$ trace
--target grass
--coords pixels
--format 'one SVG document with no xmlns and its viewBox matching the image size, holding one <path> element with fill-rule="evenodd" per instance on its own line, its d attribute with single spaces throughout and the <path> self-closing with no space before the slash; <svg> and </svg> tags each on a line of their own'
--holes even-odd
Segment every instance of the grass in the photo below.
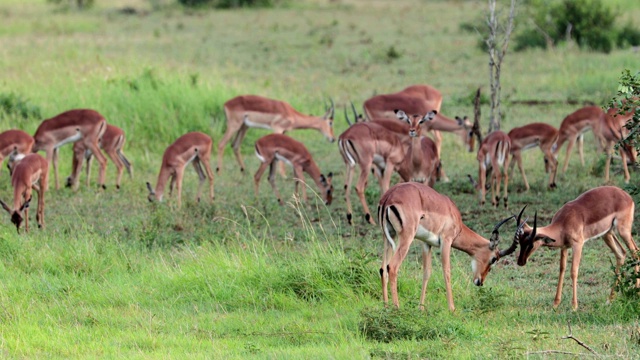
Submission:
<svg viewBox="0 0 640 360">
<path fill-rule="evenodd" d="M 344 167 L 335 147 L 314 131 L 298 131 L 288 134 L 305 142 L 324 173 L 334 172 L 334 204 L 327 209 L 316 196 L 306 205 L 293 198 L 293 181 L 276 179 L 287 205 L 280 207 L 264 183 L 258 197 L 253 196 L 251 175 L 258 165 L 252 143 L 267 131 L 251 129 L 242 147 L 249 174 L 241 174 L 227 148 L 223 171 L 215 176 L 216 200 L 195 203 L 197 177 L 187 169 L 181 210 L 177 210 L 171 197 L 161 204 L 147 204 L 145 181 L 155 183 L 163 149 L 184 132 L 203 131 L 219 141 L 225 128 L 221 105 L 236 94 L 255 93 L 285 100 L 306 113 L 322 114 L 324 100 L 331 95 L 340 107 L 353 100 L 358 107 L 371 94 L 394 91 L 413 83 L 429 83 L 444 93 L 443 114 L 472 115 L 471 95 L 479 85 L 487 92 L 487 57 L 476 48 L 476 36 L 459 30 L 459 24 L 485 11 L 483 3 L 463 1 L 307 1 L 272 10 L 188 11 L 169 5 L 155 12 L 151 2 L 99 2 L 89 11 L 62 10 L 35 0 L 3 2 L 0 35 L 1 98 L 19 99 L 22 109 L 38 109 L 44 118 L 78 107 L 95 108 L 127 133 L 125 152 L 135 167 L 135 179 L 124 179 L 121 191 L 114 190 L 114 165 L 108 167 L 108 190 L 101 192 L 83 185 L 77 193 L 64 189 L 47 193 L 46 228 L 18 236 L 6 216 L 0 229 L 0 352 L 4 358 L 519 358 L 550 358 L 535 351 L 558 350 L 585 354 L 586 350 L 565 339 L 569 319 L 575 335 L 602 355 L 633 359 L 639 351 L 637 312 L 630 311 L 624 302 L 605 303 L 613 279 L 612 256 L 601 240 L 586 244 L 579 281 L 579 311 L 570 311 L 570 286 L 566 285 L 560 309 L 552 310 L 559 254 L 540 249 L 523 269 L 516 266 L 512 257 L 495 266 L 482 289 L 473 286 L 468 257 L 458 251 L 452 255 L 452 275 L 456 313 L 448 312 L 438 253 L 427 295 L 428 312 L 417 311 L 421 273 L 418 247 L 414 247 L 401 269 L 399 284 L 401 311 L 385 309 L 380 302 L 379 268 L 381 241 L 379 228 L 365 224 L 359 206 L 355 206 L 355 226 L 346 225 L 342 186 Z M 615 92 L 621 69 L 637 67 L 633 53 L 618 50 L 606 55 L 567 49 L 507 54 L 503 77 L 505 129 L 540 120 L 556 125 L 578 106 L 565 104 L 566 99 L 601 103 Z M 510 207 L 537 209 L 541 223 L 546 223 L 563 203 L 602 183 L 602 156 L 596 154 L 592 136 L 587 134 L 585 168 L 574 154 L 567 173 L 558 177 L 558 191 L 547 191 L 541 154 L 536 149 L 523 154 L 531 189 L 527 193 L 517 172 L 511 181 Z M 479 206 L 465 175 L 478 173 L 475 153 L 466 153 L 458 140 L 444 134 L 443 163 L 452 182 L 436 184 L 436 189 L 455 200 L 467 225 L 485 236 L 508 211 Z M 42 119 L 33 112 L 9 111 L 0 115 L 0 128 L 20 128 L 32 134 Z M 70 172 L 71 147 L 61 149 L 61 178 Z M 0 175 L 0 197 L 7 202 L 12 192 L 5 170 Z M 507 100 L 558 100 L 556 104 L 532 107 L 511 103 Z M 140 9 L 137 15 L 124 15 L 116 10 L 125 5 Z M 372 207 L 380 194 L 373 185 L 366 193 Z M 619 163 L 614 166 L 613 184 L 623 185 Z M 348 126 L 340 115 L 335 122 L 336 135 Z M 635 2 L 625 1 L 631 15 L 640 13 Z M 396 331 L 389 342 L 376 336 Z"/>
</svg>

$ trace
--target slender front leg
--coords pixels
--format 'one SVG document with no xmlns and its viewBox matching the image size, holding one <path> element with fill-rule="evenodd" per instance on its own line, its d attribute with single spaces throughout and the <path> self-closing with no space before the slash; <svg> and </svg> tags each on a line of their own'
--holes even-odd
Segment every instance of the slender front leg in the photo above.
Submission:
<svg viewBox="0 0 640 360">
<path fill-rule="evenodd" d="M 279 192 L 275 183 L 275 174 L 278 161 L 278 160 L 274 159 L 270 164 L 268 179 L 268 180 L 272 187 L 273 191 L 277 198 L 280 205 L 284 205 L 284 203 Z"/>
<path fill-rule="evenodd" d="M 178 208 L 181 208 L 181 200 L 182 184 L 185 167 L 186 166 L 181 166 L 180 168 L 176 169 L 175 177 L 174 175 L 176 185 L 177 197 Z"/>
<path fill-rule="evenodd" d="M 443 270 L 444 279 L 446 288 L 446 293 L 448 305 L 451 312 L 455 311 L 455 309 L 452 291 L 451 278 L 451 274 L 450 255 L 451 249 L 450 244 L 443 244 L 441 254 L 441 259 Z"/>
<path fill-rule="evenodd" d="M 573 252 L 571 273 L 572 285 L 573 285 L 572 308 L 574 311 L 577 310 L 578 305 L 577 294 L 577 281 L 580 262 L 581 258 L 582 248 L 582 244 L 578 244 L 573 248 Z"/>
<path fill-rule="evenodd" d="M 52 160 L 54 171 L 55 186 L 56 190 L 59 190 L 58 170 L 57 166 L 58 164 L 58 148 L 55 148 L 53 149 Z"/>
<path fill-rule="evenodd" d="M 298 166 L 294 166 L 295 187 L 295 191 L 296 195 L 298 194 L 298 190 L 299 186 L 301 186 L 302 198 L 305 203 L 309 202 L 308 201 L 306 189 L 306 185 L 304 182 L 304 175 L 302 167 Z"/>
<path fill-rule="evenodd" d="M 422 289 L 420 301 L 420 309 L 424 311 L 424 305 L 426 294 L 427 285 L 431 275 L 431 265 L 432 261 L 431 254 L 431 247 L 425 243 L 423 243 L 422 255 L 423 267 L 423 276 Z"/>
<path fill-rule="evenodd" d="M 567 260 L 568 248 L 561 248 L 559 273 L 559 277 L 557 287 L 556 295 L 553 304 L 553 308 L 557 308 L 561 301 L 563 284 L 564 274 L 566 267 Z"/>
</svg>

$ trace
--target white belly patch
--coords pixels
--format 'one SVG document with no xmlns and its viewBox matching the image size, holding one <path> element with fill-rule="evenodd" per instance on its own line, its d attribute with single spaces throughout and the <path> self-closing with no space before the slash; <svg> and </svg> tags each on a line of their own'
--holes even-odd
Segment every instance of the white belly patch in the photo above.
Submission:
<svg viewBox="0 0 640 360">
<path fill-rule="evenodd" d="M 270 125 L 268 124 L 253 122 L 249 120 L 248 116 L 245 116 L 244 120 L 244 124 L 249 127 L 253 128 L 272 129 Z"/>
<path fill-rule="evenodd" d="M 292 166 L 292 164 L 290 160 L 282 156 L 277 153 L 275 155 L 276 159 L 277 159 L 291 166 Z"/>
<path fill-rule="evenodd" d="M 71 142 L 75 142 L 81 139 L 82 139 L 82 134 L 78 131 L 77 130 L 76 134 L 63 140 L 55 145 L 54 148 L 58 148 L 66 144 Z"/>
<path fill-rule="evenodd" d="M 436 234 L 419 225 L 417 230 L 416 233 L 415 238 L 416 238 L 426 243 L 431 246 L 438 247 L 440 247 L 440 237 Z"/>
</svg>

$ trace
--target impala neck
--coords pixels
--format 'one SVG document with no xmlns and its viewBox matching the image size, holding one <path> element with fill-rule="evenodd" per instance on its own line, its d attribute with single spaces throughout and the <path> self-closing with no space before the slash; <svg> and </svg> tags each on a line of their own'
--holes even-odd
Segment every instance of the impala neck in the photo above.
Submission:
<svg viewBox="0 0 640 360">
<path fill-rule="evenodd" d="M 157 201 L 162 201 L 165 187 L 170 178 L 171 174 L 171 173 L 168 169 L 163 166 L 159 174 L 158 179 L 154 193 Z"/>
<path fill-rule="evenodd" d="M 410 149 L 411 153 L 411 159 L 412 163 L 414 166 L 418 166 L 422 163 L 423 159 L 423 155 L 421 150 L 421 137 L 419 136 L 415 136 L 411 138 L 411 145 Z"/>
<path fill-rule="evenodd" d="M 489 240 L 486 239 L 467 227 L 466 225 L 462 224 L 461 233 L 453 240 L 452 247 L 456 249 L 464 252 L 473 257 L 475 257 L 478 252 L 485 250 L 489 250 Z"/>
<path fill-rule="evenodd" d="M 541 227 L 536 229 L 536 238 L 546 237 L 555 240 L 555 241 L 547 243 L 543 241 L 543 245 L 549 247 L 564 247 L 565 244 L 563 243 L 561 235 L 565 230 L 561 224 L 557 224 L 551 223 L 549 226 Z"/>
<path fill-rule="evenodd" d="M 430 127 L 432 130 L 436 130 L 448 132 L 453 132 L 461 130 L 465 130 L 464 126 L 458 124 L 457 120 L 449 118 L 445 116 L 438 113 L 435 117 L 430 123 Z"/>
<path fill-rule="evenodd" d="M 321 170 L 320 172 L 319 168 L 313 159 L 309 159 L 303 166 L 303 171 L 304 171 L 311 176 L 313 180 L 316 184 L 320 190 L 324 190 L 324 186 L 320 180 L 321 174 Z"/>
<path fill-rule="evenodd" d="M 322 121 L 326 121 L 326 119 L 317 116 L 307 115 L 297 112 L 296 112 L 294 116 L 294 120 L 292 126 L 293 129 L 320 129 L 321 127 Z"/>
</svg>

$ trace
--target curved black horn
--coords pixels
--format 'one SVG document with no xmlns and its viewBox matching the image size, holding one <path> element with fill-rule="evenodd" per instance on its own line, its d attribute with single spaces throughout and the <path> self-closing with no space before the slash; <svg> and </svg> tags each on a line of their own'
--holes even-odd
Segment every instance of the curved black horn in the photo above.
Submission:
<svg viewBox="0 0 640 360">
<path fill-rule="evenodd" d="M 515 233 L 513 241 L 509 248 L 502 250 L 499 251 L 499 257 L 502 257 L 507 256 L 513 253 L 516 249 L 519 243 L 519 238 L 522 232 L 522 230 L 528 218 L 524 218 L 526 219 L 520 224 L 518 226 Z M 521 219 L 519 215 L 518 220 Z M 520 214 L 521 216 L 522 214 L 522 210 Z"/>
<path fill-rule="evenodd" d="M 490 245 L 489 247 L 492 251 L 496 247 L 499 241 L 499 228 L 508 221 L 515 217 L 516 216 L 512 215 L 509 217 L 504 219 L 495 225 L 494 230 L 493 228 L 492 234 L 490 240 Z"/>
<path fill-rule="evenodd" d="M 528 238 L 527 239 L 528 241 L 532 241 L 535 239 L 537 227 L 537 212 L 536 210 L 534 217 L 534 224 L 533 229 Z"/>
<path fill-rule="evenodd" d="M 521 218 L 527 206 L 526 204 L 521 210 L 518 216 L 517 217 L 517 225 L 520 226 L 521 224 Z M 525 220 L 522 224 L 525 223 L 526 223 L 526 218 Z"/>
<path fill-rule="evenodd" d="M 346 121 L 347 122 L 350 127 L 352 124 L 349 118 L 347 111 L 347 108 L 345 104 L 344 109 L 344 114 Z M 354 121 L 356 121 L 355 119 Z"/>
<path fill-rule="evenodd" d="M 334 118 L 335 112 L 335 104 L 332 98 L 331 97 L 329 98 L 331 106 L 330 110 L 330 114 L 329 118 L 332 119 Z"/>
<path fill-rule="evenodd" d="M 354 104 L 352 103 L 354 102 L 350 102 L 352 111 L 354 115 L 354 122 L 358 122 L 358 114 Z"/>
</svg>

